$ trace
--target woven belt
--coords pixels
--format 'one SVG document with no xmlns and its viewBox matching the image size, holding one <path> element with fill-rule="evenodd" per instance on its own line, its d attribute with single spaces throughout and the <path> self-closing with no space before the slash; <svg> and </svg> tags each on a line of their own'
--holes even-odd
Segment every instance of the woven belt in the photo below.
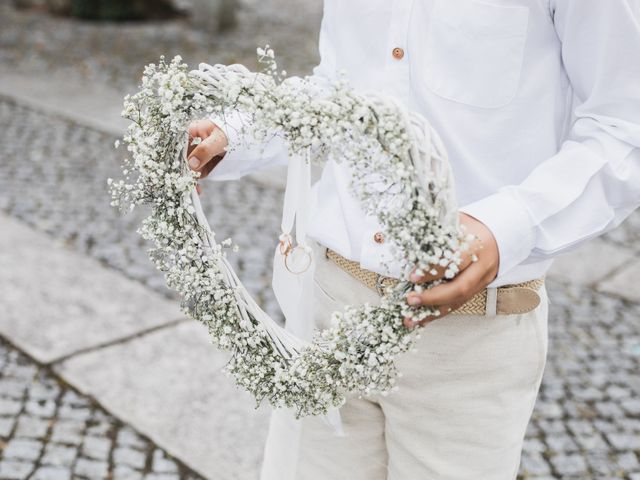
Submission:
<svg viewBox="0 0 640 480">
<path fill-rule="evenodd" d="M 496 314 L 503 315 L 526 313 L 536 308 L 540 302 L 538 291 L 544 283 L 544 277 L 516 284 L 502 286 L 497 288 Z M 372 271 L 361 268 L 358 262 L 349 260 L 327 247 L 326 256 L 340 268 L 353 277 L 382 296 L 387 287 L 392 287 L 399 281 L 395 278 L 383 276 Z M 484 289 L 453 312 L 459 315 L 485 315 L 487 311 L 487 289 Z"/>
</svg>

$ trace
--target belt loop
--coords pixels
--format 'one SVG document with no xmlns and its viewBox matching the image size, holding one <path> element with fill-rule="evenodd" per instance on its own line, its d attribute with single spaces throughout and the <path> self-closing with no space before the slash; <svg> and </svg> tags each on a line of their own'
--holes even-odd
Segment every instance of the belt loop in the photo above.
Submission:
<svg viewBox="0 0 640 480">
<path fill-rule="evenodd" d="M 489 287 L 485 290 L 487 291 L 486 300 L 486 316 L 497 316 L 497 287 Z"/>
</svg>

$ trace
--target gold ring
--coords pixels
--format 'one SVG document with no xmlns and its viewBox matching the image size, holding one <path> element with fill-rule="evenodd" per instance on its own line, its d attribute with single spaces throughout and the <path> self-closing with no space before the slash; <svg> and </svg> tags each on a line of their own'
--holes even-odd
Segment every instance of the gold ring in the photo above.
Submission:
<svg viewBox="0 0 640 480">
<path fill-rule="evenodd" d="M 285 268 L 291 273 L 297 275 L 301 274 L 307 271 L 311 265 L 312 261 L 312 256 L 310 252 L 305 248 L 300 245 L 289 249 L 285 255 L 284 262 Z M 289 255 L 299 248 L 303 250 L 307 256 L 307 262 L 302 270 L 298 271 L 295 271 L 290 268 L 288 264 Z"/>
</svg>

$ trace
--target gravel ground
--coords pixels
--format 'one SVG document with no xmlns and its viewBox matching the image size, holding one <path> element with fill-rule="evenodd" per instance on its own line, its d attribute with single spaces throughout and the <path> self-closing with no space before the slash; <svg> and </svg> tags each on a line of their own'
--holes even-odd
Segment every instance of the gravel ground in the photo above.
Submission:
<svg viewBox="0 0 640 480">
<path fill-rule="evenodd" d="M 59 381 L 46 369 L 42 368 L 0 339 L 0 479 L 31 479 L 35 480 L 96 479 L 194 480 L 202 478 L 169 456 L 133 430 L 105 412 L 102 408 Z"/>
<path fill-rule="evenodd" d="M 604 479 L 617 478 L 640 480 L 640 328 L 640 306 L 587 289 L 548 283 L 551 298 L 549 358 L 542 388 L 527 435 L 521 470 L 522 478 Z M 123 218 L 109 206 L 105 178 L 118 175 L 119 152 L 112 148 L 115 137 L 0 99 L 0 209 L 18 218 L 160 292 L 171 296 L 144 254 L 145 245 L 135 232 L 141 212 Z M 283 56 L 281 65 L 294 73 L 307 72 L 316 62 L 315 40 L 320 2 L 305 1 L 304 8 L 293 9 L 287 0 L 244 1 L 238 31 L 215 35 L 189 30 L 185 20 L 135 24 L 103 25 L 51 17 L 40 12 L 16 12 L 6 0 L 0 0 L 0 66 L 42 75 L 58 68 L 72 68 L 89 77 L 126 90 L 136 85 L 142 64 L 157 60 L 160 54 L 171 56 L 179 51 L 188 62 L 209 61 L 252 63 L 256 45 L 269 41 Z M 218 184 L 204 182 L 203 203 L 221 237 L 231 236 L 240 244 L 242 259 L 232 257 L 242 279 L 272 315 L 278 312 L 269 288 L 271 259 L 279 221 L 281 193 L 248 181 Z M 619 228 L 605 237 L 611 244 L 630 247 L 640 242 L 640 213 L 635 214 Z M 1 449 L 0 462 L 11 452 L 23 448 L 33 470 L 41 459 L 42 445 L 18 442 L 18 447 Z M 4 424 L 21 422 L 27 408 L 0 413 L 0 435 Z M 38 367 L 2 343 L 0 358 L 21 358 L 27 369 L 36 372 Z M 56 382 L 41 372 L 38 382 Z M 0 388 L 0 409 L 4 404 L 4 389 Z M 275 38 L 267 38 L 266 32 L 275 32 Z"/>
</svg>

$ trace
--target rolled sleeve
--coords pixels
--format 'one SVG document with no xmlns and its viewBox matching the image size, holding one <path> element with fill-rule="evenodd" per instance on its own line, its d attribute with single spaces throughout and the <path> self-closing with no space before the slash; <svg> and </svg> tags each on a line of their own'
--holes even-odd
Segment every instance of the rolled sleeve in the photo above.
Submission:
<svg viewBox="0 0 640 480">
<path fill-rule="evenodd" d="M 247 149 L 242 148 L 245 144 L 243 137 L 243 130 L 249 120 L 246 114 L 236 110 L 226 114 L 217 113 L 209 116 L 208 118 L 225 133 L 228 142 L 227 151 L 222 159 L 210 173 L 207 178 L 214 181 L 219 181 L 236 180 L 256 169 L 259 168 L 262 158 L 249 155 Z"/>
</svg>

